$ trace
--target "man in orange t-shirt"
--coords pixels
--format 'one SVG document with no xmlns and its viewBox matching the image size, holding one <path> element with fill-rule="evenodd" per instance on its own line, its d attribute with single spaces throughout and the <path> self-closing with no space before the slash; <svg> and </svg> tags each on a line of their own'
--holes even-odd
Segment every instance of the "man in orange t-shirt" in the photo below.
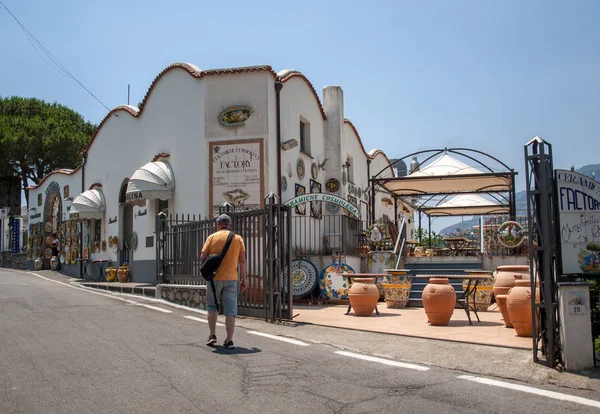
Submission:
<svg viewBox="0 0 600 414">
<path fill-rule="evenodd" d="M 225 256 L 213 279 L 217 298 L 226 317 L 226 328 L 227 336 L 224 342 L 223 346 L 229 349 L 233 347 L 233 335 L 237 313 L 238 275 L 237 267 L 239 263 L 241 279 L 240 287 L 244 292 L 246 288 L 246 279 L 247 275 L 245 253 L 245 246 L 242 238 L 236 234 L 233 238 Z M 224 247 L 232 225 L 231 217 L 222 213 L 217 219 L 217 231 L 208 237 L 201 251 L 200 262 L 204 262 L 209 254 L 219 254 Z M 214 294 L 211 289 L 207 289 L 206 299 L 208 311 L 208 318 L 210 333 L 207 345 L 213 346 L 217 343 L 216 333 L 217 311 Z"/>
</svg>

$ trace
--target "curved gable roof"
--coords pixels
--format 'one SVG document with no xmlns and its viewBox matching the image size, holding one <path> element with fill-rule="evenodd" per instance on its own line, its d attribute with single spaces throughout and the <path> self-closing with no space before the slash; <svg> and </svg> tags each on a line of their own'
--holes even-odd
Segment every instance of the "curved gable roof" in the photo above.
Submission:
<svg viewBox="0 0 600 414">
<path fill-rule="evenodd" d="M 352 130 L 356 136 L 363 152 L 368 159 L 375 159 L 378 155 L 382 155 L 386 160 L 388 165 L 392 163 L 387 156 L 382 150 L 378 149 L 373 149 L 367 153 L 364 147 L 361 137 L 353 123 L 348 119 L 344 119 L 344 123 L 348 125 Z M 393 168 L 390 166 L 391 170 L 393 174 Z"/>
</svg>

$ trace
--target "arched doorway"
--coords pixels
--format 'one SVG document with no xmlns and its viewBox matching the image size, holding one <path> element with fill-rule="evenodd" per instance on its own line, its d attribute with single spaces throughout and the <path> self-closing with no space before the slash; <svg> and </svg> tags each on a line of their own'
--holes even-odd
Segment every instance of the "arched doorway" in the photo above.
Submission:
<svg viewBox="0 0 600 414">
<path fill-rule="evenodd" d="M 130 242 L 133 232 L 133 205 L 126 203 L 126 197 L 127 187 L 129 180 L 127 177 L 122 183 L 119 194 L 119 264 L 121 265 L 125 262 L 131 262 L 130 254 L 131 254 Z"/>
<path fill-rule="evenodd" d="M 50 260 L 45 253 L 46 249 L 50 249 L 49 236 L 54 233 L 58 233 L 62 222 L 62 200 L 60 194 L 60 186 L 55 182 L 51 182 L 46 191 L 46 197 L 44 207 L 44 244 L 43 265 L 43 269 L 50 269 Z"/>
</svg>

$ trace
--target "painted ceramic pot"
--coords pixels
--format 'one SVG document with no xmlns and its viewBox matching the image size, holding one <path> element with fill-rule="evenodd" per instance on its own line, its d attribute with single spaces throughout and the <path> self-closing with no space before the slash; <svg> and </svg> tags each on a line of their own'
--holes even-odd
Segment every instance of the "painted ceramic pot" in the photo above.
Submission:
<svg viewBox="0 0 600 414">
<path fill-rule="evenodd" d="M 456 304 L 456 293 L 453 287 L 449 283 L 449 278 L 430 278 L 429 283 L 425 288 L 423 292 L 422 299 L 425 311 L 432 326 L 444 326 L 448 325 Z"/>
<path fill-rule="evenodd" d="M 525 337 L 532 337 L 533 332 L 532 319 L 532 314 L 531 293 L 532 289 L 530 284 L 530 280 L 517 280 L 514 287 L 509 291 L 506 304 L 508 315 L 513 326 L 518 336 Z M 536 299 L 539 300 L 539 290 L 536 288 Z"/>
<path fill-rule="evenodd" d="M 405 308 L 407 305 L 409 300 L 409 296 L 411 288 L 411 284 L 392 284 L 384 283 L 382 285 L 384 292 L 385 301 L 388 308 L 399 309 Z"/>
<path fill-rule="evenodd" d="M 39 258 L 36 258 L 34 262 L 34 266 L 35 270 L 41 270 L 43 265 L 43 263 L 42 259 L 38 257 Z"/>
<path fill-rule="evenodd" d="M 125 283 L 128 281 L 129 275 L 129 271 L 127 266 L 120 266 L 118 269 L 117 273 L 118 279 L 120 283 Z"/>
<path fill-rule="evenodd" d="M 376 306 L 379 299 L 379 291 L 371 278 L 355 278 L 352 283 L 351 287 L 348 292 L 348 295 L 352 308 L 357 316 L 371 316 Z"/>
<path fill-rule="evenodd" d="M 501 313 L 506 327 L 509 328 L 513 328 L 506 306 L 506 302 L 508 295 L 496 295 L 496 302 Z"/>
<path fill-rule="evenodd" d="M 488 279 L 479 281 L 475 294 L 475 307 L 478 312 L 483 312 L 487 311 L 491 303 L 493 295 L 493 281 L 491 277 Z M 464 292 L 467 288 L 469 281 L 468 279 L 464 279 L 462 286 Z M 471 295 L 469 299 L 470 304 L 474 301 Z"/>
<path fill-rule="evenodd" d="M 515 286 L 515 280 L 520 279 L 529 279 L 530 266 L 526 265 L 506 265 L 502 266 L 498 266 L 494 278 L 493 292 L 495 296 L 500 295 L 506 295 L 511 288 Z"/>
<path fill-rule="evenodd" d="M 384 298 L 388 308 L 404 308 L 408 305 L 410 291 L 412 286 L 412 275 L 408 275 L 408 270 L 404 269 L 384 269 L 390 275 L 383 277 L 382 284 L 384 292 Z"/>
<path fill-rule="evenodd" d="M 367 273 L 376 274 L 386 273 L 386 269 L 392 269 L 395 264 L 395 254 L 391 251 L 369 251 L 367 254 Z M 377 278 L 377 285 L 379 289 L 380 294 L 380 298 L 384 298 L 384 290 L 382 286 L 383 283 L 382 278 Z M 396 283 L 394 282 L 389 282 L 389 281 L 385 283 Z"/>
<path fill-rule="evenodd" d="M 106 278 L 107 282 L 114 282 L 116 278 L 117 274 L 117 269 L 113 267 L 108 267 L 105 272 L 106 274 Z"/>
</svg>

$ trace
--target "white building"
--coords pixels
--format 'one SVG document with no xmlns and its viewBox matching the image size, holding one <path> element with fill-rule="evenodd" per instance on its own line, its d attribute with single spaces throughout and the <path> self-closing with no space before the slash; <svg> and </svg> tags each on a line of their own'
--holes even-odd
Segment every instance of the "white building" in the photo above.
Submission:
<svg viewBox="0 0 600 414">
<path fill-rule="evenodd" d="M 354 124 L 344 118 L 344 99 L 342 89 L 336 86 L 323 88 L 323 102 L 307 78 L 297 71 L 287 70 L 276 73 L 268 66 L 247 67 L 204 71 L 191 64 L 175 63 L 164 70 L 154 79 L 140 107 L 120 106 L 107 113 L 82 157 L 82 165 L 74 170 L 61 170 L 51 173 L 29 191 L 31 241 L 29 263 L 44 253 L 46 235 L 51 231 L 61 231 L 65 251 L 77 251 L 72 255 L 111 260 L 115 266 L 129 259 L 132 281 L 155 282 L 155 217 L 161 211 L 212 217 L 222 203 L 240 204 L 250 209 L 263 206 L 265 195 L 272 191 L 285 201 L 303 193 L 320 192 L 335 195 L 357 206 L 362 220 L 367 219 L 369 195 L 368 167 L 375 174 L 391 163 L 382 151 L 366 152 Z M 344 211 L 329 202 L 311 208 L 309 203 L 303 205 L 293 213 L 317 221 L 321 215 L 341 215 Z M 395 207 L 384 198 L 392 198 L 384 193 L 376 193 L 377 217 L 385 215 L 394 220 Z M 63 270 L 74 275 L 80 275 L 80 265 L 63 263 Z M 80 229 L 67 219 L 79 218 Z"/>
</svg>

